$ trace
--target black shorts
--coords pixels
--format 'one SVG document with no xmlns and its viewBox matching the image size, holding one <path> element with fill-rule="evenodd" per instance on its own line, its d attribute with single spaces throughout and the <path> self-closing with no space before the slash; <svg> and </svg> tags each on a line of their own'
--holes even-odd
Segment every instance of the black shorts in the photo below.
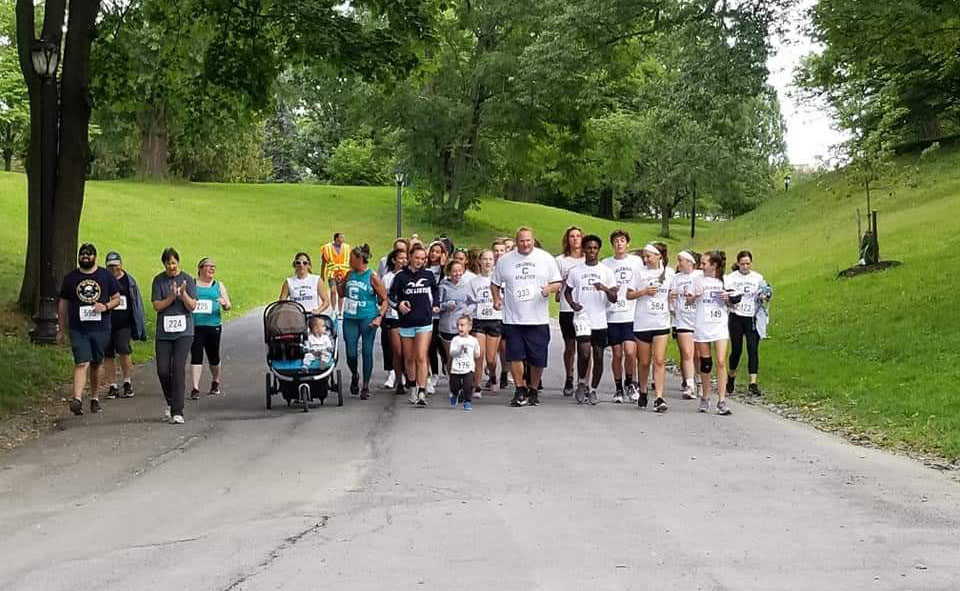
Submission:
<svg viewBox="0 0 960 591">
<path fill-rule="evenodd" d="M 100 365 L 103 360 L 105 351 L 110 339 L 110 330 L 89 331 L 89 332 L 70 328 L 69 332 L 71 347 L 75 364 L 80 365 L 85 364 Z"/>
<path fill-rule="evenodd" d="M 652 343 L 655 337 L 662 336 L 669 336 L 671 331 L 668 329 L 657 329 L 659 330 L 638 331 L 633 333 L 636 340 L 646 343 Z"/>
<path fill-rule="evenodd" d="M 525 325 L 503 324 L 503 334 L 506 341 L 506 358 L 507 362 L 520 361 L 526 361 L 530 365 L 540 368 L 547 368 L 550 337 L 550 325 Z"/>
<path fill-rule="evenodd" d="M 447 343 L 452 342 L 453 338 L 457 336 L 457 333 L 451 333 L 440 331 L 438 333 L 440 339 Z"/>
<path fill-rule="evenodd" d="M 604 348 L 608 346 L 608 329 L 595 329 L 591 331 L 591 335 L 585 336 L 580 336 L 576 337 L 577 343 L 590 343 L 592 347 L 597 347 Z"/>
<path fill-rule="evenodd" d="M 633 322 L 615 323 L 608 323 L 608 342 L 610 346 L 618 346 L 625 342 L 632 341 L 634 340 L 633 328 Z"/>
<path fill-rule="evenodd" d="M 693 334 L 695 330 L 691 329 L 685 329 L 673 327 L 672 331 L 672 335 L 675 340 L 679 334 Z"/>
<path fill-rule="evenodd" d="M 210 366 L 220 366 L 220 354 L 221 326 L 194 326 L 194 335 L 191 350 L 191 365 L 202 365 L 203 361 L 204 353 L 206 353 L 207 361 Z"/>
<path fill-rule="evenodd" d="M 559 323 L 563 340 L 567 341 L 576 339 L 576 332 L 574 324 L 574 312 L 559 312 Z"/>
<path fill-rule="evenodd" d="M 501 320 L 493 319 L 481 320 L 483 319 L 474 320 L 472 332 L 476 334 L 483 334 L 492 337 L 500 337 L 503 333 L 503 325 Z"/>
<path fill-rule="evenodd" d="M 132 354 L 131 337 L 132 331 L 131 327 L 123 327 L 112 331 L 111 336 L 104 353 L 105 358 L 114 359 L 118 354 L 124 356 Z"/>
<path fill-rule="evenodd" d="M 399 324 L 399 319 L 393 318 L 388 318 L 384 317 L 381 322 L 381 328 L 384 330 L 390 330 L 398 328 Z"/>
</svg>

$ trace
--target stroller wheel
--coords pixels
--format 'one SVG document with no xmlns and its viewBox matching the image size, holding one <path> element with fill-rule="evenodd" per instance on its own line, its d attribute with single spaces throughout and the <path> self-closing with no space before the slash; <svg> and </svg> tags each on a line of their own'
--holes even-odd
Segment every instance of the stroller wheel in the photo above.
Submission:
<svg viewBox="0 0 960 591">
<path fill-rule="evenodd" d="M 300 384 L 299 388 L 300 400 L 303 406 L 303 412 L 309 412 L 310 394 L 310 390 L 309 385 L 305 384 Z"/>
<path fill-rule="evenodd" d="M 267 373 L 265 376 L 265 385 L 266 407 L 268 410 L 272 408 L 272 399 L 271 378 L 271 374 Z"/>
</svg>

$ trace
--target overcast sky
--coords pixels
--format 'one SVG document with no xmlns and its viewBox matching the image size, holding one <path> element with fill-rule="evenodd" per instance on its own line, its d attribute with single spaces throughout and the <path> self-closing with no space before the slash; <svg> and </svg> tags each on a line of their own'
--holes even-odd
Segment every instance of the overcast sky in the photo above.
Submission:
<svg viewBox="0 0 960 591">
<path fill-rule="evenodd" d="M 793 84 L 794 71 L 804 56 L 818 49 L 802 31 L 806 12 L 817 0 L 801 0 L 794 10 L 788 25 L 789 32 L 783 37 L 773 40 L 778 53 L 769 60 L 770 82 L 778 92 L 782 111 L 787 127 L 786 143 L 789 160 L 793 164 L 816 164 L 818 156 L 827 156 L 830 146 L 843 140 L 844 136 L 833 127 L 833 121 L 824 105 L 811 104 L 807 101 L 801 101 L 799 94 Z"/>
</svg>

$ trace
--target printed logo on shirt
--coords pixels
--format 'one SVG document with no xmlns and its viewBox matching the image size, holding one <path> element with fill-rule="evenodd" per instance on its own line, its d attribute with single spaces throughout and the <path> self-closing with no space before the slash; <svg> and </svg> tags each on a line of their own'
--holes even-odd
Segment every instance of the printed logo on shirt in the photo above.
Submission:
<svg viewBox="0 0 960 591">
<path fill-rule="evenodd" d="M 427 294 L 431 293 L 431 289 L 428 285 L 429 281 L 427 278 L 421 278 L 415 281 L 408 282 L 403 291 L 404 295 Z"/>
<path fill-rule="evenodd" d="M 76 290 L 76 294 L 79 301 L 86 304 L 92 304 L 97 302 L 100 300 L 102 293 L 102 289 L 100 285 L 97 281 L 90 279 L 85 279 L 78 284 Z"/>
</svg>

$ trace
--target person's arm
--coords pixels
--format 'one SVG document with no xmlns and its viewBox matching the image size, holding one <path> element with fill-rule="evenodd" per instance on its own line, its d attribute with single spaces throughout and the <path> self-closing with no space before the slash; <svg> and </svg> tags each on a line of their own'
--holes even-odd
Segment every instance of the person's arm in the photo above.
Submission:
<svg viewBox="0 0 960 591">
<path fill-rule="evenodd" d="M 285 279 L 283 282 L 279 298 L 280 301 L 284 301 L 289 299 L 289 292 L 288 281 Z"/>
<path fill-rule="evenodd" d="M 64 340 L 65 332 L 69 325 L 68 301 L 61 297 L 58 301 L 58 326 L 57 339 L 61 344 Z"/>
<path fill-rule="evenodd" d="M 224 283 L 219 283 L 220 287 L 220 295 L 219 302 L 221 307 L 224 311 L 228 311 L 232 308 L 232 304 L 226 287 Z"/>
<path fill-rule="evenodd" d="M 616 303 L 618 298 L 619 288 L 617 285 L 610 287 L 604 285 L 600 282 L 594 283 L 594 288 L 598 291 L 602 292 L 606 295 L 609 302 L 612 303 Z"/>
<path fill-rule="evenodd" d="M 378 316 L 371 322 L 371 326 L 379 326 L 384 316 L 385 316 L 388 305 L 388 300 L 386 290 L 382 281 L 377 273 L 371 273 L 371 285 L 379 299 Z"/>
<path fill-rule="evenodd" d="M 154 281 L 152 303 L 153 307 L 156 312 L 161 312 L 171 306 L 178 297 L 178 288 L 175 281 L 170 280 L 170 292 L 165 298 L 160 298 L 159 282 L 167 279 L 162 277 L 159 281 Z"/>
<path fill-rule="evenodd" d="M 440 312 L 440 308 L 437 304 L 439 303 L 440 292 L 439 287 L 436 281 L 434 280 L 431 285 L 431 295 L 433 304 L 432 308 L 432 312 L 436 314 Z"/>
<path fill-rule="evenodd" d="M 572 295 L 573 293 L 573 288 L 568 285 L 563 292 L 567 302 L 575 311 L 579 311 L 575 305 L 576 303 L 573 299 Z"/>
<path fill-rule="evenodd" d="M 191 312 L 195 310 L 197 302 L 196 285 L 192 279 L 187 279 L 181 283 L 180 293 L 179 297 L 186 307 L 187 311 Z"/>
</svg>

